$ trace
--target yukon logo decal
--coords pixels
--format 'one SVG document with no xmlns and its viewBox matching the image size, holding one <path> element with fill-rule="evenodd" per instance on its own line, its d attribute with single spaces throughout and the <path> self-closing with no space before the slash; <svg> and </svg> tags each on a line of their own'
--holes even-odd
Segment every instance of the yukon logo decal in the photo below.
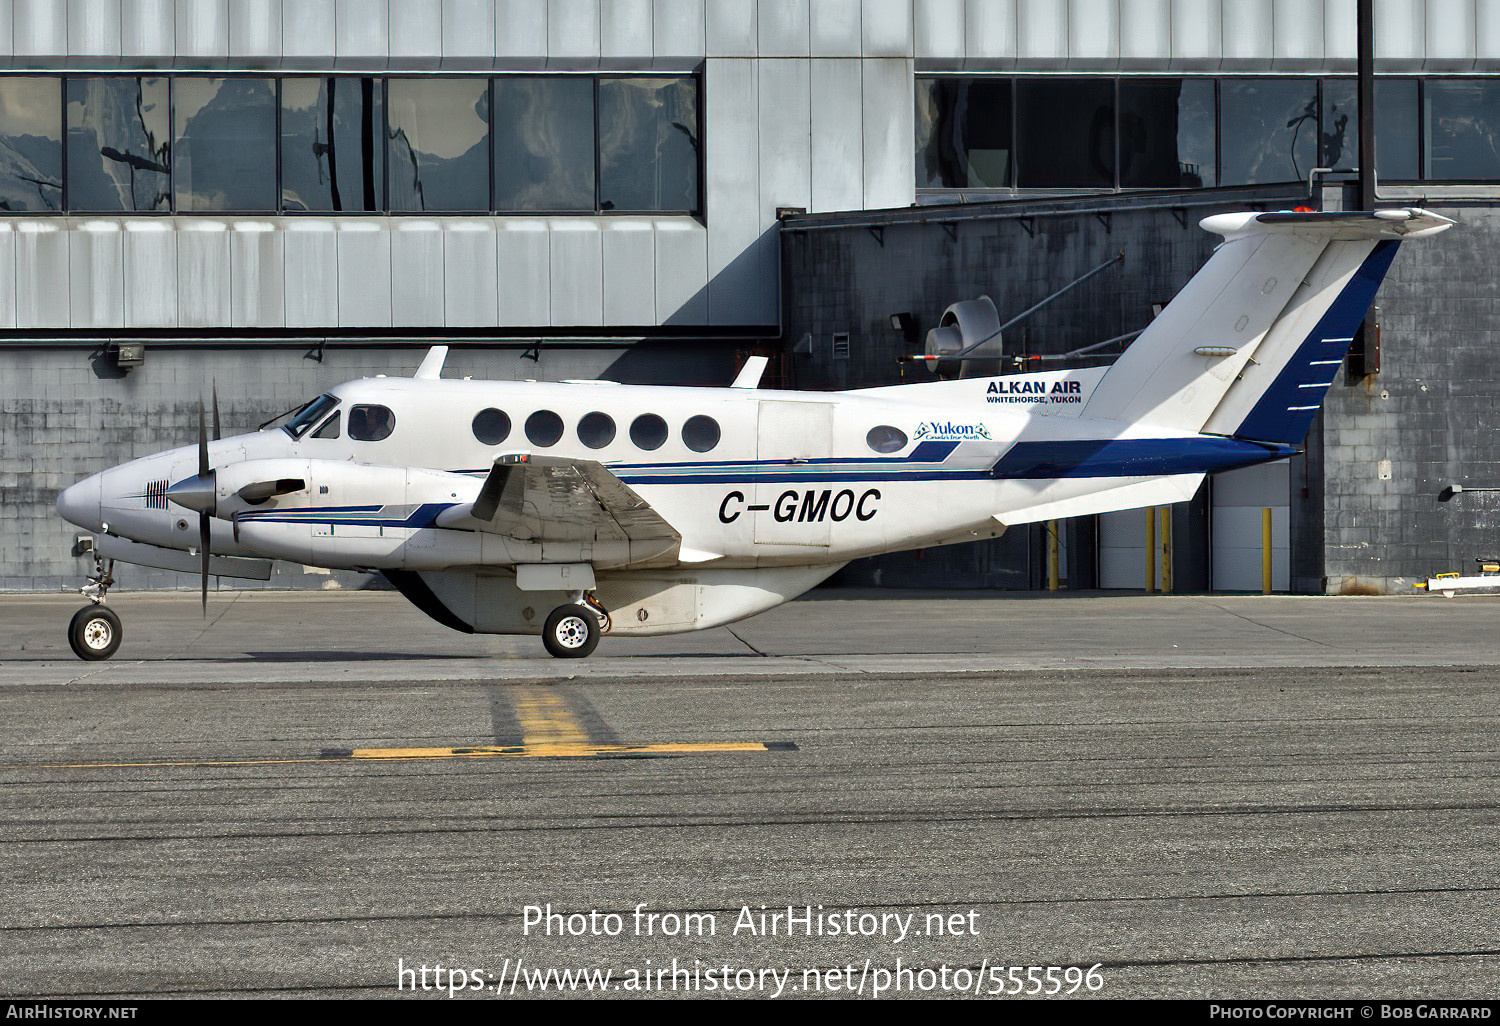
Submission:
<svg viewBox="0 0 1500 1026">
<path fill-rule="evenodd" d="M 986 425 L 980 424 L 967 424 L 948 422 L 924 422 L 919 425 L 914 434 L 914 439 L 918 441 L 951 441 L 974 440 L 992 440 Z"/>
<path fill-rule="evenodd" d="M 1074 380 L 1021 380 L 1002 379 L 989 382 L 986 392 L 987 403 L 1081 403 L 1081 382 Z"/>
</svg>

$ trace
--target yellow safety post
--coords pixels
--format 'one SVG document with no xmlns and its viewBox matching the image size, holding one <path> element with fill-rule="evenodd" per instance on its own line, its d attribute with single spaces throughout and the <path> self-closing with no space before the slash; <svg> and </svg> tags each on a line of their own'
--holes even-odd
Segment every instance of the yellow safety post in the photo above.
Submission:
<svg viewBox="0 0 1500 1026">
<path fill-rule="evenodd" d="M 1145 511 L 1145 592 L 1149 594 L 1155 592 L 1156 541 L 1155 536 L 1155 509 L 1148 507 Z"/>
<path fill-rule="evenodd" d="M 1161 521 L 1160 534 L 1161 538 L 1160 573 L 1161 590 L 1163 594 L 1170 594 L 1173 590 L 1172 559 L 1172 529 L 1171 506 L 1164 506 L 1160 508 Z"/>
<path fill-rule="evenodd" d="M 1262 559 L 1262 594 L 1270 594 L 1272 590 L 1272 508 L 1266 506 L 1262 511 L 1262 529 L 1261 533 Z"/>
<path fill-rule="evenodd" d="M 1059 590 L 1060 578 L 1059 555 L 1058 520 L 1049 520 L 1047 524 L 1047 590 L 1052 591 Z"/>
</svg>

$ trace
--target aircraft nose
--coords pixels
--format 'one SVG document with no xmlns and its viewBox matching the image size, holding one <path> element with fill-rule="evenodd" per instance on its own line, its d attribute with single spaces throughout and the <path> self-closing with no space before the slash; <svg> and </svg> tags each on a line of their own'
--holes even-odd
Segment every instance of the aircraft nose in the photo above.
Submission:
<svg viewBox="0 0 1500 1026">
<path fill-rule="evenodd" d="M 102 474 L 96 474 L 63 490 L 59 495 L 56 502 L 57 511 L 61 517 L 74 525 L 92 530 L 102 530 L 101 502 Z"/>
</svg>

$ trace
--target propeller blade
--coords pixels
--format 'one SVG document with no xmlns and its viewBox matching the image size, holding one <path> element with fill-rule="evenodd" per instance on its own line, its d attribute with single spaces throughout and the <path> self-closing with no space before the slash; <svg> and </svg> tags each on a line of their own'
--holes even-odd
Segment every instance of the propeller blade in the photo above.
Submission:
<svg viewBox="0 0 1500 1026">
<path fill-rule="evenodd" d="M 198 444 L 199 466 L 198 471 L 200 476 L 206 476 L 210 470 L 207 440 L 204 405 L 200 392 L 200 400 L 198 406 Z"/>
<path fill-rule="evenodd" d="M 221 439 L 221 422 L 219 404 L 216 385 L 216 380 L 212 386 L 212 414 L 213 440 L 217 441 Z"/>
<path fill-rule="evenodd" d="M 211 522 L 208 513 L 200 513 L 199 520 L 200 567 L 201 602 L 203 614 L 206 618 L 206 610 L 209 570 Z"/>
<path fill-rule="evenodd" d="M 202 511 L 199 516 L 200 584 L 202 613 L 206 619 L 206 613 L 210 552 L 211 521 L 208 511 Z M 199 476 L 206 479 L 210 472 L 204 403 L 200 391 L 200 398 L 198 406 L 198 434 Z M 217 403 L 215 394 L 215 422 L 217 438 Z"/>
</svg>

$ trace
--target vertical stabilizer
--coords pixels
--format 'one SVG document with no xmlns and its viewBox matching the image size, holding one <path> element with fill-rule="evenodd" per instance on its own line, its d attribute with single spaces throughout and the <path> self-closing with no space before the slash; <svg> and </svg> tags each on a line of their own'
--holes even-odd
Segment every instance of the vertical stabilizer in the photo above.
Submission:
<svg viewBox="0 0 1500 1026">
<path fill-rule="evenodd" d="M 1226 238 L 1211 258 L 1106 373 L 1083 412 L 1084 417 L 1150 425 L 1178 432 L 1209 432 L 1266 441 L 1299 442 L 1387 268 L 1401 239 L 1435 234 L 1454 224 L 1450 219 L 1419 210 L 1399 209 L 1373 212 L 1226 214 L 1205 218 L 1201 226 Z"/>
</svg>

